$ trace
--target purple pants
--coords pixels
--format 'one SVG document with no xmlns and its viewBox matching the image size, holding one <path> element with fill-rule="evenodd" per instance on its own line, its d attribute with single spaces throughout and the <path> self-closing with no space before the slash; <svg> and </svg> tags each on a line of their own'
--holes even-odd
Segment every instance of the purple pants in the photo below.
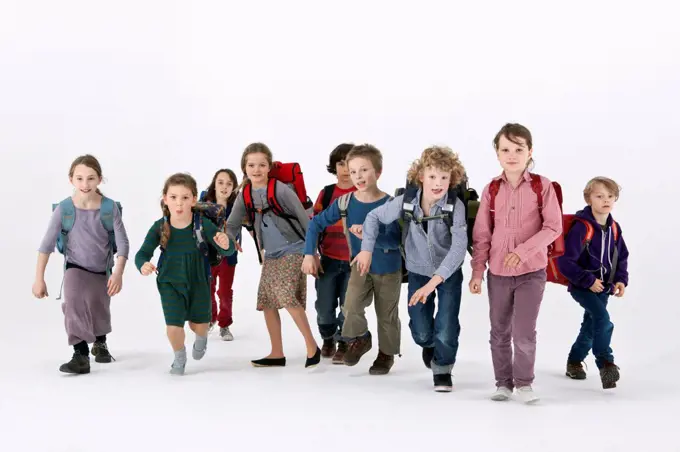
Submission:
<svg viewBox="0 0 680 452">
<path fill-rule="evenodd" d="M 62 305 L 65 321 L 65 327 L 68 338 L 68 344 L 72 346 L 82 341 L 89 343 L 95 342 L 96 336 L 104 335 L 111 332 L 110 298 L 107 293 L 107 276 L 93 273 L 77 268 L 70 268 L 65 271 L 64 282 L 64 301 Z"/>
<path fill-rule="evenodd" d="M 518 276 L 499 276 L 488 273 L 487 287 L 489 295 L 491 328 L 490 343 L 495 377 L 497 386 L 504 386 L 510 389 L 521 386 L 532 385 L 534 378 L 534 369 L 536 350 L 536 325 L 546 283 L 546 271 L 545 269 Z M 511 338 L 514 346 L 514 362 L 511 344 Z"/>
</svg>

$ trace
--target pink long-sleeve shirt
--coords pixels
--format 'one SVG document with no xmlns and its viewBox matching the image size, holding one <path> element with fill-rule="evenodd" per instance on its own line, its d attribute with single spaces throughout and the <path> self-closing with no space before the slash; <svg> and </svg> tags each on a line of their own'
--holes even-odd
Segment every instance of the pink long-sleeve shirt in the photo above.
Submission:
<svg viewBox="0 0 680 452">
<path fill-rule="evenodd" d="M 482 279 L 488 262 L 490 272 L 499 276 L 517 276 L 546 268 L 548 263 L 547 248 L 562 232 L 562 215 L 556 193 L 549 179 L 541 176 L 543 200 L 543 222 L 538 209 L 538 198 L 531 186 L 531 174 L 526 170 L 517 187 L 513 188 L 504 173 L 496 178 L 501 180 L 500 188 L 495 200 L 495 220 L 492 231 L 490 212 L 490 183 L 484 188 L 474 226 L 473 232 L 472 279 Z M 504 267 L 505 256 L 512 251 L 519 256 L 521 263 L 515 268 Z"/>
</svg>

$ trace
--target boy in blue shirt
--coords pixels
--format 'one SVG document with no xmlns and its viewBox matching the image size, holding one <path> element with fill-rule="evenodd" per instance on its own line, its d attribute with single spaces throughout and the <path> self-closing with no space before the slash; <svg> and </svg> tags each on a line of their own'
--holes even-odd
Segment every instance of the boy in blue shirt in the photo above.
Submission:
<svg viewBox="0 0 680 452">
<path fill-rule="evenodd" d="M 374 299 L 378 326 L 378 337 L 379 349 L 378 356 L 369 370 L 371 375 L 383 375 L 389 372 L 394 363 L 394 355 L 400 354 L 401 323 L 398 314 L 398 307 L 402 278 L 400 245 L 401 233 L 397 222 L 380 226 L 375 246 L 376 250 L 369 268 L 359 267 L 354 261 L 361 248 L 361 239 L 348 232 L 350 225 L 362 225 L 369 212 L 390 200 L 391 196 L 379 189 L 377 183 L 382 171 L 382 153 L 372 145 L 365 144 L 353 147 L 346 158 L 352 180 L 357 190 L 342 196 L 333 202 L 330 207 L 314 217 L 309 224 L 306 237 L 303 270 L 306 274 L 317 274 L 315 255 L 319 234 L 328 226 L 342 219 L 350 250 L 351 262 L 351 272 L 344 304 L 345 317 L 342 334 L 349 344 L 343 362 L 350 366 L 356 365 L 362 356 L 372 348 L 372 338 L 364 312 Z"/>
</svg>

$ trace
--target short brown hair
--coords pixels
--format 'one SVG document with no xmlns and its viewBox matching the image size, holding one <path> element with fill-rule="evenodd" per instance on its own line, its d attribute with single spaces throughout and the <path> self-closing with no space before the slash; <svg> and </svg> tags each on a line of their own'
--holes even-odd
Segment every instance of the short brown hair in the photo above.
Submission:
<svg viewBox="0 0 680 452">
<path fill-rule="evenodd" d="M 374 146 L 370 144 L 363 144 L 361 145 L 357 145 L 352 148 L 347 155 L 345 159 L 348 164 L 353 159 L 358 157 L 362 157 L 370 160 L 374 168 L 377 173 L 382 173 L 382 164 L 383 160 L 382 153 Z"/>
<path fill-rule="evenodd" d="M 450 148 L 443 146 L 433 146 L 424 150 L 419 159 L 413 162 L 407 174 L 407 178 L 409 182 L 422 186 L 418 176 L 427 168 L 431 167 L 450 172 L 451 176 L 450 185 L 452 187 L 456 186 L 464 180 L 465 176 L 465 170 L 457 154 L 453 152 Z"/>
<path fill-rule="evenodd" d="M 599 177 L 592 178 L 586 185 L 583 191 L 584 199 L 586 203 L 590 203 L 590 197 L 595 188 L 596 184 L 600 184 L 616 198 L 614 199 L 618 201 L 621 188 L 615 181 L 609 178 L 601 176 L 597 176 Z"/>
</svg>

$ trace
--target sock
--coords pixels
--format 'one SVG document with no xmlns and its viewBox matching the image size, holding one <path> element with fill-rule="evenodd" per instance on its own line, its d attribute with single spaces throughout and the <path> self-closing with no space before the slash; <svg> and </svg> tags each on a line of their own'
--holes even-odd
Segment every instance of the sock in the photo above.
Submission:
<svg viewBox="0 0 680 452">
<path fill-rule="evenodd" d="M 187 360 L 186 352 L 186 348 L 184 346 L 181 350 L 175 351 L 174 350 L 175 361 L 182 363 L 185 363 Z"/>
<path fill-rule="evenodd" d="M 76 352 L 77 351 L 83 356 L 87 357 L 89 355 L 89 351 L 88 344 L 84 341 L 82 341 L 72 346 Z"/>
<path fill-rule="evenodd" d="M 103 336 L 96 336 L 96 342 L 105 343 L 106 343 L 106 335 L 101 335 Z"/>
</svg>

